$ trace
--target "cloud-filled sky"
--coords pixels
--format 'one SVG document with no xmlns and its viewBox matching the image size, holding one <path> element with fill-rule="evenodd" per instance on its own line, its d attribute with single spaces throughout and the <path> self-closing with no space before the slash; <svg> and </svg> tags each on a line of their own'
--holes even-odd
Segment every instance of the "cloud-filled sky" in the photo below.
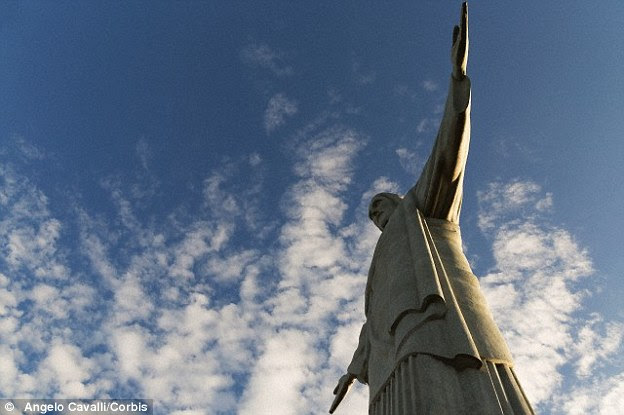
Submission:
<svg viewBox="0 0 624 415">
<path fill-rule="evenodd" d="M 154 398 L 157 414 L 316 414 L 326 412 L 333 398 L 332 390 L 351 359 L 364 318 L 363 297 L 368 267 L 379 232 L 366 216 L 370 197 L 380 191 L 406 192 L 415 182 L 432 146 L 448 88 L 452 28 L 458 19 L 460 2 L 273 2 L 269 4 L 231 2 L 31 2 L 3 2 L 0 12 L 0 398 Z M 515 358 L 517 373 L 533 405 L 541 414 L 618 414 L 624 406 L 624 314 L 621 310 L 624 233 L 622 176 L 624 83 L 621 78 L 624 50 L 620 44 L 624 7 L 620 2 L 528 2 L 470 3 L 470 56 L 467 69 L 472 81 L 472 138 L 466 173 L 461 225 L 466 253 Z M 341 415 L 366 413 L 367 387 L 355 385 L 337 411 Z"/>
</svg>

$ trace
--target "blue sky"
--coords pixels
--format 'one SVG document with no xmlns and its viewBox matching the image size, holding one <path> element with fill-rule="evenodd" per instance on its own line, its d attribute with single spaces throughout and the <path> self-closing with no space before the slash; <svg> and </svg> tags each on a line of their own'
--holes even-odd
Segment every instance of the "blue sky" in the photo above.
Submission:
<svg viewBox="0 0 624 415">
<path fill-rule="evenodd" d="M 368 266 L 378 232 L 365 214 L 369 198 L 378 191 L 406 192 L 416 181 L 435 137 L 449 78 L 452 27 L 458 19 L 460 2 L 270 2 L 3 2 L 0 8 L 0 377 L 0 395 L 7 397 L 143 397 L 155 399 L 157 414 L 280 414 L 321 413 L 329 408 L 335 383 L 350 361 L 363 319 L 363 294 Z M 469 75 L 472 81 L 472 139 L 466 174 L 461 226 L 467 255 L 514 354 L 519 375 L 535 407 L 543 414 L 613 414 L 624 405 L 623 314 L 621 310 L 624 220 L 621 216 L 624 84 L 621 79 L 624 50 L 620 44 L 624 7 L 621 2 L 530 2 L 471 2 Z M 361 385 L 353 389 L 337 411 L 341 414 L 365 413 L 367 390 Z"/>
</svg>

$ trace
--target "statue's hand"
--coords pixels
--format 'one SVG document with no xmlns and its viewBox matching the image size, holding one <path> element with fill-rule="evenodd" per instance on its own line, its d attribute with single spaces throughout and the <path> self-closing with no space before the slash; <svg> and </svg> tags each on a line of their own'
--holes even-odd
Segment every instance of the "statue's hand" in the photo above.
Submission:
<svg viewBox="0 0 624 415">
<path fill-rule="evenodd" d="M 467 2 L 463 2 L 461 10 L 460 25 L 454 27 L 453 36 L 453 44 L 451 52 L 451 57 L 453 68 L 453 77 L 459 80 L 463 79 L 466 75 L 469 45 L 468 30 L 468 13 Z"/>
<path fill-rule="evenodd" d="M 334 395 L 336 395 L 334 399 L 330 408 L 329 413 L 332 414 L 338 406 L 348 391 L 353 382 L 355 378 L 354 374 L 347 373 L 340 378 L 338 383 L 333 392 Z"/>
</svg>

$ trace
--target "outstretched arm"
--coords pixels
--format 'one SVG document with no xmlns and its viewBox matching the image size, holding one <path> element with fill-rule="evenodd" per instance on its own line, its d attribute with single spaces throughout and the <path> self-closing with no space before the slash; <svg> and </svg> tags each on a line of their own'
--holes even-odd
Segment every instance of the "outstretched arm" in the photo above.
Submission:
<svg viewBox="0 0 624 415">
<path fill-rule="evenodd" d="M 462 198 L 463 174 L 467 157 L 470 137 L 470 81 L 466 74 L 469 47 L 468 30 L 468 16 L 467 3 L 463 3 L 459 26 L 454 26 L 453 37 L 453 44 L 451 50 L 452 74 L 444 114 L 432 152 L 417 183 L 411 192 L 415 192 L 416 203 L 425 216 L 448 220 L 452 222 L 458 222 Z"/>
</svg>

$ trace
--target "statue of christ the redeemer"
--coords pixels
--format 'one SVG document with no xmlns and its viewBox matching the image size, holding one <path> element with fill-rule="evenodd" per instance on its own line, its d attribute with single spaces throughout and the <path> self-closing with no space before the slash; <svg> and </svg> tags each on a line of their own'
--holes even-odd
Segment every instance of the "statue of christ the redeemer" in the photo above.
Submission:
<svg viewBox="0 0 624 415">
<path fill-rule="evenodd" d="M 332 414 L 355 379 L 370 386 L 369 414 L 392 415 L 445 415 L 534 414 L 513 370 L 512 356 L 488 309 L 477 278 L 473 273 L 463 252 L 459 226 L 464 174 L 470 138 L 470 81 L 466 74 L 469 43 L 467 4 L 463 3 L 460 24 L 453 29 L 452 73 L 444 115 L 432 152 L 417 183 L 403 198 L 395 194 L 381 193 L 372 198 L 369 210 L 369 217 L 382 232 L 375 248 L 365 293 L 366 321 L 362 328 L 357 349 L 345 375 L 341 377 L 334 391 L 335 397 L 330 410 Z"/>
</svg>

